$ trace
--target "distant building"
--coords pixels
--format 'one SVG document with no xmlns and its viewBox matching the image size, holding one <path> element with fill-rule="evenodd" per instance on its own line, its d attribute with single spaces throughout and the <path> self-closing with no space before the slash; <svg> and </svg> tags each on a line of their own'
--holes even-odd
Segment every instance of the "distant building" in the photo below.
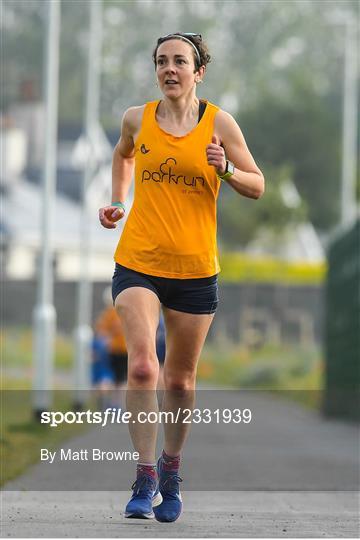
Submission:
<svg viewBox="0 0 360 540">
<path fill-rule="evenodd" d="M 7 279 L 33 280 L 37 274 L 37 263 L 40 246 L 43 160 L 44 144 L 44 104 L 36 100 L 31 84 L 23 84 L 20 101 L 14 104 L 1 120 L 2 127 L 1 142 L 4 157 L 1 172 L 1 189 L 3 200 L 3 210 L 0 225 L 0 243 L 3 255 L 2 269 Z M 59 129 L 57 172 L 57 190 L 51 235 L 54 252 L 54 266 L 57 280 L 77 280 L 81 271 L 81 263 L 79 259 L 81 200 L 83 169 L 87 161 L 94 158 L 94 178 L 87 192 L 90 207 L 91 221 L 88 223 L 92 255 L 90 273 L 93 280 L 97 281 L 107 280 L 112 273 L 114 264 L 112 256 L 125 221 L 121 221 L 115 231 L 102 228 L 98 220 L 98 207 L 109 203 L 111 195 L 111 168 L 112 146 L 100 126 L 93 132 L 94 145 L 90 149 L 81 134 L 81 127 Z"/>
</svg>

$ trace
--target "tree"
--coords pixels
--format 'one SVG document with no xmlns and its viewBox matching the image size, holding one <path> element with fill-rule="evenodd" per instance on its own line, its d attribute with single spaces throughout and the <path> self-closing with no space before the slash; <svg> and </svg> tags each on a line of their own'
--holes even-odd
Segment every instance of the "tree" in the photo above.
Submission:
<svg viewBox="0 0 360 540">
<path fill-rule="evenodd" d="M 355 0 L 330 1 L 322 0 L 259 0 L 252 2 L 235 0 L 210 2 L 203 0 L 184 2 L 103 0 L 103 21 L 104 30 L 100 113 L 103 125 L 110 130 L 119 129 L 122 115 L 127 107 L 161 97 L 156 88 L 151 53 L 158 37 L 179 30 L 196 30 L 206 37 L 213 59 L 208 67 L 205 82 L 199 89 L 199 96 L 218 104 L 237 118 L 256 160 L 266 168 L 278 169 L 290 164 L 294 180 L 309 209 L 309 218 L 319 230 L 327 230 L 337 223 L 339 211 L 340 141 L 341 134 L 344 37 L 342 28 L 329 24 L 328 20 L 340 12 L 359 19 L 359 3 Z M 41 0 L 3 0 L 3 66 L 5 89 L 2 108 L 17 98 L 19 82 L 25 76 L 31 75 L 42 89 L 43 40 L 45 26 L 44 13 L 45 3 Z M 83 124 L 89 17 L 89 3 L 84 0 L 71 1 L 63 0 L 62 5 L 59 123 Z M 258 202 L 250 208 L 258 208 Z"/>
<path fill-rule="evenodd" d="M 298 207 L 287 204 L 281 190 L 287 182 L 291 181 L 291 167 L 287 166 L 275 167 L 267 165 L 262 167 L 266 180 L 266 196 L 256 200 L 240 197 L 234 193 L 232 189 L 225 185 L 221 188 L 220 201 L 218 215 L 220 245 L 228 249 L 238 249 L 245 246 L 255 238 L 259 230 L 265 229 L 279 235 L 282 230 L 294 224 L 300 223 L 306 218 L 307 208 L 303 201 Z"/>
<path fill-rule="evenodd" d="M 303 199 L 307 201 L 309 218 L 316 228 L 324 231 L 339 220 L 340 167 L 341 128 L 339 124 L 340 120 L 336 110 L 327 99 L 323 99 L 308 93 L 304 90 L 301 94 L 301 99 L 295 100 L 290 104 L 269 96 L 264 98 L 255 109 L 244 112 L 241 118 L 241 124 L 254 155 L 260 156 L 261 160 L 278 168 L 285 162 L 291 165 L 293 179 Z"/>
</svg>

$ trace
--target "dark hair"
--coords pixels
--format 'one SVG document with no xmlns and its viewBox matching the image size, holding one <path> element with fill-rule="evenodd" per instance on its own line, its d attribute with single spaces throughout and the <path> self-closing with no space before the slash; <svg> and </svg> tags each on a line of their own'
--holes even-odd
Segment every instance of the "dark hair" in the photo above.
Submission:
<svg viewBox="0 0 360 540">
<path fill-rule="evenodd" d="M 160 37 L 158 40 L 152 56 L 155 67 L 155 69 L 157 65 L 156 60 L 156 56 L 158 48 L 162 43 L 171 39 L 176 39 L 175 36 L 181 36 L 192 42 L 196 48 L 199 54 L 200 62 L 195 50 L 193 50 L 194 61 L 195 65 L 196 71 L 202 66 L 206 66 L 211 60 L 207 45 L 203 40 L 201 34 L 193 34 L 178 32 L 176 33 L 170 34 L 164 37 Z"/>
</svg>

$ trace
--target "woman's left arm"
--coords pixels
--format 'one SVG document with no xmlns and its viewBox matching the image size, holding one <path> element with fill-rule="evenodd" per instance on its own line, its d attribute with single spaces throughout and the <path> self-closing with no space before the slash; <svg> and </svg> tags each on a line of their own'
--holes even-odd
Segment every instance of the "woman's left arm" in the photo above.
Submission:
<svg viewBox="0 0 360 540">
<path fill-rule="evenodd" d="M 207 155 L 209 164 L 215 166 L 218 176 L 225 174 L 226 159 L 232 162 L 235 167 L 234 173 L 227 181 L 235 191 L 246 197 L 257 199 L 264 193 L 264 177 L 261 171 L 256 164 L 248 148 L 244 137 L 240 128 L 232 116 L 224 111 L 220 110 L 215 116 L 214 133 L 211 144 L 207 146 Z"/>
</svg>

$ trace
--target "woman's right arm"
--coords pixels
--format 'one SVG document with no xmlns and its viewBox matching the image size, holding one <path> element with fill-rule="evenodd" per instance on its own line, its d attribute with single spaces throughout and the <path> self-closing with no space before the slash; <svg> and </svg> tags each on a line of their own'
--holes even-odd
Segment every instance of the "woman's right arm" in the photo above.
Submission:
<svg viewBox="0 0 360 540">
<path fill-rule="evenodd" d="M 118 202 L 126 203 L 125 202 L 132 179 L 134 167 L 134 141 L 133 134 L 136 132 L 138 116 L 137 112 L 138 106 L 127 110 L 122 118 L 121 136 L 113 151 L 112 170 L 112 196 L 111 203 Z M 99 219 L 101 224 L 106 228 L 116 228 L 116 222 L 124 216 L 125 212 L 123 209 L 112 204 L 99 209 Z"/>
</svg>

